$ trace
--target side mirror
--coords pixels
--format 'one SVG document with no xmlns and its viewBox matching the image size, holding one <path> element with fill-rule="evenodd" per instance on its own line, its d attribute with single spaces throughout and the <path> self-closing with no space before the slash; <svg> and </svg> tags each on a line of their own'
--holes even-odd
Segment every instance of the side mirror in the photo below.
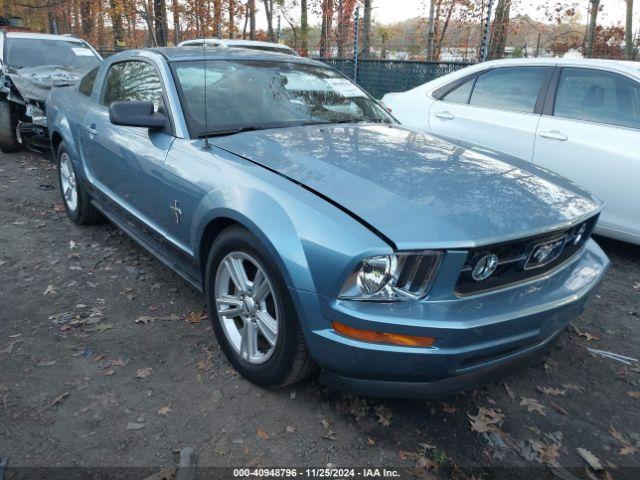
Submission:
<svg viewBox="0 0 640 480">
<path fill-rule="evenodd" d="M 142 127 L 152 129 L 163 129 L 166 125 L 167 119 L 165 115 L 154 112 L 154 104 L 151 102 L 137 101 L 116 101 L 111 104 L 109 110 L 109 117 L 112 124 L 125 126 L 138 127 Z"/>
</svg>

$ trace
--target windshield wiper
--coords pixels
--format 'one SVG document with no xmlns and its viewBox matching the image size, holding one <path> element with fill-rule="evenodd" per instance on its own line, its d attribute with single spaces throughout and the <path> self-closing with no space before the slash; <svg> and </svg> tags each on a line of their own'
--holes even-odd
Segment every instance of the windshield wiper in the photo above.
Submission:
<svg viewBox="0 0 640 480">
<path fill-rule="evenodd" d="M 198 135 L 198 138 L 203 138 L 225 136 L 232 135 L 244 132 L 261 130 L 265 128 L 253 126 L 245 126 L 243 127 L 217 130 L 203 133 Z"/>
</svg>

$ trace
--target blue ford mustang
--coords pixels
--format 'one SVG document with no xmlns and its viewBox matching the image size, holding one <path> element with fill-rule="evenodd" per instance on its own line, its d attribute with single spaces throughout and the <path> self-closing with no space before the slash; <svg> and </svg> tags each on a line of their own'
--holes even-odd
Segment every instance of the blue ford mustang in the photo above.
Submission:
<svg viewBox="0 0 640 480">
<path fill-rule="evenodd" d="M 244 50 L 161 49 L 123 52 L 108 58 L 76 87 L 55 89 L 47 104 L 51 141 L 59 164 L 60 184 L 69 218 L 85 225 L 106 217 L 207 296 L 215 334 L 224 353 L 239 372 L 257 385 L 276 388 L 300 380 L 319 366 L 322 380 L 334 387 L 376 396 L 437 397 L 491 382 L 540 353 L 581 310 L 608 267 L 608 258 L 590 237 L 601 206 L 589 194 L 560 177 L 519 160 L 469 146 L 454 145 L 401 127 L 375 100 L 337 72 L 309 59 Z"/>
</svg>

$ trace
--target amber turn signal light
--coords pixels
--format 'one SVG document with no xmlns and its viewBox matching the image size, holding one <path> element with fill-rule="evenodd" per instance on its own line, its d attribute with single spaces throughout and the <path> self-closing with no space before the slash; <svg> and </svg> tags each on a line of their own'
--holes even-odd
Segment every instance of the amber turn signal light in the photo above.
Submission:
<svg viewBox="0 0 640 480">
<path fill-rule="evenodd" d="M 368 342 L 377 343 L 416 347 L 431 347 L 435 342 L 435 338 L 429 337 L 422 337 L 398 334 L 390 333 L 378 332 L 353 328 L 338 322 L 331 322 L 335 331 L 347 337 Z"/>
</svg>

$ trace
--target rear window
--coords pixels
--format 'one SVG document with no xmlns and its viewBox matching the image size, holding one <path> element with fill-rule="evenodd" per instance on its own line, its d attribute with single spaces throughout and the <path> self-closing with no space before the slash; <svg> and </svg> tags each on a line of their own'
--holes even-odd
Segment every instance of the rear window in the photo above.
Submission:
<svg viewBox="0 0 640 480">
<path fill-rule="evenodd" d="M 477 78 L 470 100 L 471 105 L 495 108 L 530 113 L 534 112 L 537 99 L 541 88 L 550 71 L 550 67 L 510 67 L 493 69 Z"/>
<path fill-rule="evenodd" d="M 621 75 L 599 70 L 576 68 L 563 68 L 558 85 L 554 111 L 555 116 L 560 117 L 635 128 L 640 128 L 640 83 L 634 81 Z"/>
</svg>

